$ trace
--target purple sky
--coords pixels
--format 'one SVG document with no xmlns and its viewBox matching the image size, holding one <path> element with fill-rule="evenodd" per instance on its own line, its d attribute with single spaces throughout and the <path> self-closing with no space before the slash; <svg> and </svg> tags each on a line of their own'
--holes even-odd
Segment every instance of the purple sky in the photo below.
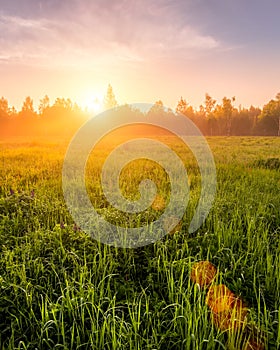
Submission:
<svg viewBox="0 0 280 350">
<path fill-rule="evenodd" d="M 96 98 L 102 99 L 106 91 L 108 83 L 112 85 L 119 103 L 152 102 L 161 98 L 166 106 L 174 108 L 181 95 L 197 108 L 203 101 L 206 91 L 219 101 L 225 96 L 229 97 L 236 96 L 236 104 L 261 106 L 276 95 L 280 90 L 280 23 L 279 19 L 280 7 L 280 0 L 195 0 L 191 1 L 167 0 L 107 0 L 41 0 L 0 0 L 0 96 L 5 96 L 11 104 L 20 109 L 23 99 L 30 94 L 34 99 L 35 105 L 47 93 L 52 100 L 56 97 L 68 97 L 83 105 Z"/>
</svg>

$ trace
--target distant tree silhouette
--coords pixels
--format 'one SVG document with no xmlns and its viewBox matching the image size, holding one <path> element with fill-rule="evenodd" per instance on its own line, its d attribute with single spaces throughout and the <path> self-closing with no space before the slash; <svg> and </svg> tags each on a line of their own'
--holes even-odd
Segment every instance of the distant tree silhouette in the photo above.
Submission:
<svg viewBox="0 0 280 350">
<path fill-rule="evenodd" d="M 280 136 L 280 95 L 278 92 L 275 99 L 270 100 L 269 103 L 264 106 L 262 112 L 259 117 L 257 130 L 264 133 L 264 135 L 273 136 Z"/>
<path fill-rule="evenodd" d="M 3 97 L 1 97 L 0 102 L 0 118 L 7 118 L 9 115 L 9 111 L 8 100 Z"/>
<path fill-rule="evenodd" d="M 157 100 L 152 106 L 149 111 L 148 113 L 151 114 L 157 114 L 164 113 L 164 106 L 162 101 L 161 100 Z"/>
<path fill-rule="evenodd" d="M 277 93 L 276 98 L 277 107 L 278 113 L 278 127 L 277 136 L 280 136 L 280 93 Z"/>
<path fill-rule="evenodd" d="M 30 96 L 28 96 L 23 103 L 22 110 L 23 112 L 27 112 L 29 111 L 34 112 L 33 101 Z"/>
<path fill-rule="evenodd" d="M 64 109 L 69 111 L 72 110 L 73 106 L 73 104 L 70 98 L 64 99 L 66 98 L 56 98 L 55 102 L 54 103 L 53 107 L 56 107 Z"/>
<path fill-rule="evenodd" d="M 231 99 L 226 97 L 224 97 L 222 101 L 223 102 L 222 107 L 225 120 L 226 128 L 226 130 L 225 131 L 227 136 L 230 136 L 231 134 L 232 118 L 233 110 L 232 101 L 235 101 L 235 97 Z"/>
<path fill-rule="evenodd" d="M 196 123 L 196 116 L 192 106 L 181 96 L 181 97 L 177 104 L 176 108 L 176 112 L 177 114 L 181 114 L 189 118 L 194 122 Z"/>
<path fill-rule="evenodd" d="M 213 111 L 215 107 L 217 101 L 211 97 L 207 92 L 205 95 L 205 99 L 204 103 L 205 105 L 205 109 L 206 117 L 209 118 L 210 118 Z"/>
<path fill-rule="evenodd" d="M 11 117 L 16 117 L 17 115 L 17 111 L 15 107 L 13 106 L 9 109 L 9 113 Z"/>
<path fill-rule="evenodd" d="M 184 115 L 192 120 L 204 135 L 257 135 L 280 136 L 280 93 L 277 94 L 274 99 L 270 100 L 262 109 L 252 106 L 249 108 L 234 108 L 235 97 L 230 98 L 224 97 L 220 104 L 206 92 L 204 102 L 196 111 L 182 96 L 177 104 L 176 112 Z M 37 119 L 38 113 L 34 110 L 33 99 L 28 95 L 23 102 L 20 112 L 17 112 L 14 107 L 10 108 L 7 99 L 3 97 L 0 98 L 0 135 L 24 136 L 33 135 L 53 135 L 57 136 L 70 135 L 89 117 L 79 106 L 68 98 L 57 97 L 51 106 L 49 97 L 46 94 L 39 102 L 38 111 L 41 117 Z M 162 101 L 158 99 L 146 114 L 147 116 L 152 115 L 160 119 L 165 115 L 170 115 L 174 116 L 174 112 L 170 109 L 166 109 Z M 109 84 L 104 100 L 104 107 L 108 109 L 117 106 L 117 102 L 111 85 Z M 124 108 L 120 108 L 116 109 L 116 113 L 127 113 L 132 111 L 128 105 Z M 132 109 L 133 113 L 142 113 L 141 111 Z M 141 132 L 146 128 L 137 130 Z"/>
<path fill-rule="evenodd" d="M 38 109 L 40 115 L 43 115 L 46 109 L 50 107 L 50 100 L 47 94 L 46 96 L 45 94 L 44 98 L 40 99 L 40 101 Z"/>
<path fill-rule="evenodd" d="M 113 90 L 112 86 L 109 83 L 107 90 L 107 92 L 104 98 L 104 108 L 105 110 L 113 108 L 117 106 L 117 102 Z"/>
<path fill-rule="evenodd" d="M 20 111 L 19 115 L 24 117 L 27 118 L 31 118 L 37 115 L 34 109 L 33 102 L 33 101 L 30 96 L 27 96 L 24 101 L 22 107 L 21 111 Z"/>
<path fill-rule="evenodd" d="M 190 115 L 193 115 L 193 110 L 192 106 L 189 105 L 186 101 L 186 99 L 183 99 L 182 95 L 181 97 L 177 104 L 176 109 L 176 113 L 185 115 L 190 117 Z"/>
<path fill-rule="evenodd" d="M 216 120 L 213 113 L 217 101 L 211 97 L 208 93 L 205 94 L 204 107 L 205 115 L 207 122 L 207 128 L 211 136 L 215 133 L 216 125 Z"/>
</svg>

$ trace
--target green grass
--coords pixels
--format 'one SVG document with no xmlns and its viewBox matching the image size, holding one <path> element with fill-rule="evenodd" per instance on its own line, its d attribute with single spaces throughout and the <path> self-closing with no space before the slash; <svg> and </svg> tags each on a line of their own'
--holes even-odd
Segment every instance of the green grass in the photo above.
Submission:
<svg viewBox="0 0 280 350">
<path fill-rule="evenodd" d="M 280 345 L 280 176 L 279 168 L 280 138 L 243 137 L 215 137 L 207 139 L 216 160 L 218 188 L 214 205 L 205 223 L 196 233 L 189 235 L 187 229 L 200 194 L 200 178 L 198 168 L 188 151 L 171 137 L 164 137 L 163 141 L 177 151 L 187 165 L 191 188 L 189 205 L 180 231 L 168 236 L 152 245 L 135 249 L 116 248 L 99 243 L 76 228 L 65 205 L 62 192 L 61 173 L 66 144 L 23 144 L 0 143 L 0 339 L 1 349 L 182 349 L 230 349 L 241 350 L 246 339 L 256 333 L 261 333 L 266 349 L 278 349 Z M 200 260 L 208 260 L 218 268 L 219 274 L 218 280 L 243 299 L 250 309 L 247 328 L 239 332 L 227 332 L 219 330 L 212 324 L 209 309 L 205 304 L 206 291 L 200 288 L 189 279 L 192 263 Z M 102 214 L 109 220 L 124 225 L 138 225 L 155 220 L 161 214 L 152 208 L 134 217 L 128 217 L 111 208 L 104 198 L 97 179 L 89 177 L 87 184 L 91 198 Z M 142 177 L 148 175 L 158 183 L 160 193 L 168 199 L 169 182 L 164 172 L 148 162 L 144 171 L 140 161 L 124 169 L 122 184 L 125 194 L 137 199 L 137 185 Z M 89 161 L 88 175 L 98 175 L 107 151 L 98 150 L 93 162 Z"/>
</svg>

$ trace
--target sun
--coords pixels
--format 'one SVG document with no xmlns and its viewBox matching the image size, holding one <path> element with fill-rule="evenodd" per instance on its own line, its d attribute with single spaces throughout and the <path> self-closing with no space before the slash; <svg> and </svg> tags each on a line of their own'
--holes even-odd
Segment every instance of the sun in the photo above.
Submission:
<svg viewBox="0 0 280 350">
<path fill-rule="evenodd" d="M 103 102 L 102 97 L 97 95 L 92 95 L 94 96 L 89 96 L 85 97 L 81 104 L 82 104 L 82 107 L 85 111 L 90 112 L 96 114 L 102 112 L 103 108 Z"/>
</svg>

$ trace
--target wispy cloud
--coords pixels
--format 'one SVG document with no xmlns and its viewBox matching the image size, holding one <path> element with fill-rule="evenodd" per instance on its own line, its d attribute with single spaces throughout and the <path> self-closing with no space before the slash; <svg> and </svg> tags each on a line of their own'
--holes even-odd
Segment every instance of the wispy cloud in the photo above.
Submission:
<svg viewBox="0 0 280 350">
<path fill-rule="evenodd" d="M 0 58 L 4 57 L 6 61 L 20 60 L 24 63 L 59 65 L 95 65 L 122 62 L 139 62 L 151 60 L 158 57 L 174 55 L 178 52 L 190 53 L 195 56 L 198 52 L 220 49 L 224 46 L 218 40 L 210 35 L 205 35 L 186 22 L 179 6 L 165 0 L 144 1 L 136 0 L 132 2 L 127 0 L 117 1 L 106 1 L 72 0 L 65 2 L 51 0 L 53 6 L 49 7 L 43 5 L 50 2 L 41 2 L 34 12 L 34 17 L 30 9 L 29 16 L 24 17 L 16 14 L 0 12 Z M 54 7 L 55 3 L 60 3 L 59 7 Z"/>
</svg>

